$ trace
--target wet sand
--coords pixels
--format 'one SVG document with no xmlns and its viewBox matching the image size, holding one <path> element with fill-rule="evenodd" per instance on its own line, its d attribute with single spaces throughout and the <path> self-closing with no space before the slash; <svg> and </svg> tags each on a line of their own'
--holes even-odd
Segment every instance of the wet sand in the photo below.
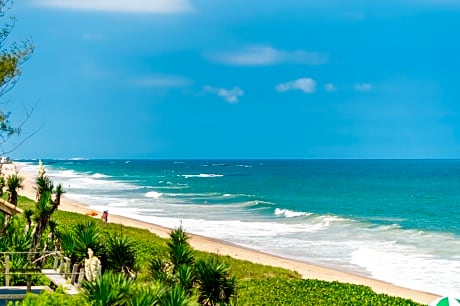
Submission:
<svg viewBox="0 0 460 306">
<path fill-rule="evenodd" d="M 306 263 L 275 256 L 222 241 L 206 237 L 191 234 L 191 238 L 190 242 L 193 247 L 198 250 L 230 256 L 234 258 L 271 266 L 280 267 L 298 272 L 303 278 L 324 280 L 327 281 L 336 281 L 364 285 L 371 287 L 376 292 L 410 299 L 423 304 L 428 304 L 439 296 L 433 294 L 401 287 L 388 283 L 367 277 L 327 268 Z M 110 214 L 109 212 L 108 222 L 146 229 L 160 237 L 167 238 L 171 229 L 145 222 L 122 216 Z M 69 199 L 64 196 L 61 202 L 60 210 L 69 211 L 84 214 L 89 214 L 92 210 L 87 205 Z M 19 193 L 34 200 L 35 196 L 34 184 L 35 177 L 27 173 L 20 173 L 24 178 L 24 187 Z M 13 171 L 14 165 L 8 165 L 2 169 L 4 173 Z M 98 212 L 96 217 L 100 218 L 102 212 Z"/>
</svg>

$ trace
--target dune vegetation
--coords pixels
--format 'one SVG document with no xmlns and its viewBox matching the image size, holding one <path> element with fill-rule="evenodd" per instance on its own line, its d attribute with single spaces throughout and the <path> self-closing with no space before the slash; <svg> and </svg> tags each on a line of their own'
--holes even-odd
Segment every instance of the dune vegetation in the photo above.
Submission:
<svg viewBox="0 0 460 306">
<path fill-rule="evenodd" d="M 3 185 L 4 199 L 17 199 L 17 205 L 25 212 L 11 217 L 1 213 L 0 220 L 3 225 L 0 252 L 56 251 L 70 259 L 72 263 L 85 267 L 86 276 L 78 295 L 68 296 L 61 287 L 51 292 L 46 291 L 39 295 L 29 294 L 24 300 L 13 305 L 209 305 L 420 305 L 412 301 L 373 292 L 369 287 L 301 278 L 296 272 L 234 259 L 230 257 L 198 251 L 191 248 L 188 242 L 189 236 L 181 227 L 171 231 L 169 239 L 163 239 L 143 229 L 108 223 L 89 216 L 58 210 L 60 196 L 64 193 L 60 186 L 55 187 L 44 172 L 37 179 L 37 201 L 13 194 L 13 190 L 20 188 L 21 180 L 15 177 L 15 186 Z M 52 256 L 42 259 L 37 255 L 20 256 L 16 254 L 11 257 L 12 269 L 18 271 L 37 271 L 41 268 L 52 266 Z M 38 272 L 29 279 L 35 285 L 50 285 L 49 280 Z M 12 275 L 11 285 L 25 285 L 28 279 L 23 275 Z M 3 256 L 0 260 L 0 269 L 4 269 L 5 262 Z M 0 282 L 4 283 L 5 276 L 1 274 Z M 88 258 L 89 248 L 93 257 Z M 3 182 L 10 181 L 8 176 Z"/>
</svg>

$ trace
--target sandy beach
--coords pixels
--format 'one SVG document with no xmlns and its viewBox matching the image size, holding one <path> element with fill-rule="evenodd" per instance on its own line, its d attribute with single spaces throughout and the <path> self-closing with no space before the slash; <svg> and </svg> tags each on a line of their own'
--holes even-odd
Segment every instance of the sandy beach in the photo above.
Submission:
<svg viewBox="0 0 460 306">
<path fill-rule="evenodd" d="M 384 293 L 393 296 L 408 298 L 420 303 L 427 304 L 439 296 L 434 294 L 405 288 L 381 281 L 362 276 L 322 267 L 275 256 L 214 239 L 196 235 L 191 235 L 191 245 L 198 250 L 215 253 L 222 255 L 227 255 L 237 259 L 250 261 L 256 263 L 284 268 L 298 272 L 303 278 L 316 279 L 328 281 L 336 281 L 364 285 L 371 287 L 376 293 Z M 167 238 L 171 229 L 122 216 L 109 214 L 108 222 L 146 229 L 160 237 Z M 59 209 L 83 214 L 93 211 L 86 205 L 69 199 L 64 197 L 61 202 L 61 205 Z M 34 176 L 27 173 L 20 173 L 24 178 L 24 187 L 20 192 L 21 195 L 34 199 L 35 198 L 34 181 Z M 13 171 L 12 165 L 3 168 L 3 172 Z M 101 212 L 97 217 L 100 217 Z"/>
</svg>

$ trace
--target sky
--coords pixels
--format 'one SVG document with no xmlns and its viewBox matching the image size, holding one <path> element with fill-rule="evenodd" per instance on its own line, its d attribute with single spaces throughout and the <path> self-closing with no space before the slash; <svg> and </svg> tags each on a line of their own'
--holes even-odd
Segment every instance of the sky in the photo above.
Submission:
<svg viewBox="0 0 460 306">
<path fill-rule="evenodd" d="M 15 2 L 2 21 L 6 23 L 8 16 L 16 16 L 15 28 L 9 38 L 9 44 L 30 38 L 35 46 L 34 54 L 22 67 L 22 73 L 15 87 L 1 99 L 9 102 L 2 105 L 18 123 L 33 106 L 37 105 L 20 136 L 7 144 L 12 147 L 29 134 L 35 134 L 9 155 L 14 158 L 217 158 L 460 158 L 460 0 L 321 0 L 250 0 L 23 0 Z"/>
</svg>

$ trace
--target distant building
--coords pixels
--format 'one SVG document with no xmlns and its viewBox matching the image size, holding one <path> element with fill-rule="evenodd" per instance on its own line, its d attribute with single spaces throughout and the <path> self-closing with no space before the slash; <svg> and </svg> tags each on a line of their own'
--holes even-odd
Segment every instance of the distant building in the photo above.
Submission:
<svg viewBox="0 0 460 306">
<path fill-rule="evenodd" d="M 11 163 L 11 159 L 10 161 L 9 157 L 5 156 L 1 156 L 3 157 L 0 157 L 0 164 L 7 164 Z"/>
</svg>

